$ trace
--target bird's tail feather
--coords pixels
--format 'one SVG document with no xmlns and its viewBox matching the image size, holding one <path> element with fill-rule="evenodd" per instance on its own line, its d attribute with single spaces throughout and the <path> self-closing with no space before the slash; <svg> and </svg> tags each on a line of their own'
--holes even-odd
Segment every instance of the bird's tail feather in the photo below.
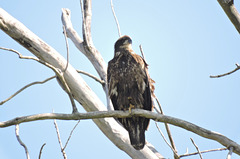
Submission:
<svg viewBox="0 0 240 159">
<path fill-rule="evenodd" d="M 136 127 L 132 129 L 134 131 L 129 131 L 129 135 L 131 144 L 136 150 L 140 150 L 143 149 L 143 148 L 145 144 L 145 130 L 140 128 L 141 127 L 136 126 L 138 127 Z"/>
</svg>

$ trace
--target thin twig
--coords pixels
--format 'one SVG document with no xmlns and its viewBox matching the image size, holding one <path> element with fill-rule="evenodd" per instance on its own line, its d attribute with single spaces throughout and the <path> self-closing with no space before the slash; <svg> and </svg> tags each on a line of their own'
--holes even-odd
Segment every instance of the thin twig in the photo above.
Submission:
<svg viewBox="0 0 240 159">
<path fill-rule="evenodd" d="M 160 110 L 161 114 L 164 114 L 160 103 L 157 97 L 154 99 L 156 100 Z"/>
<path fill-rule="evenodd" d="M 120 25 L 119 24 L 117 17 L 115 13 L 113 4 L 112 0 L 111 1 L 111 6 L 112 12 L 114 16 L 115 21 L 117 25 L 119 37 L 121 37 Z"/>
<path fill-rule="evenodd" d="M 0 102 L 0 105 L 2 105 L 11 99 L 24 90 L 29 87 L 36 84 L 41 84 L 45 83 L 50 80 L 56 77 L 57 76 L 53 76 L 51 77 L 50 77 L 42 81 L 39 81 L 33 82 L 25 86 L 20 89 L 15 93 L 6 99 Z"/>
<path fill-rule="evenodd" d="M 44 147 L 46 144 L 45 142 L 41 147 L 40 150 L 39 155 L 39 159 L 41 159 L 41 157 L 42 151 Z"/>
<path fill-rule="evenodd" d="M 52 76 L 42 81 L 39 81 L 33 82 L 25 86 L 20 89 L 15 93 L 6 99 L 0 102 L 0 105 L 2 105 L 11 99 L 24 90 L 33 85 L 38 84 L 43 84 L 53 79 L 54 78 L 56 78 L 56 76 Z M 101 84 L 105 84 L 106 83 L 102 80 L 93 75 L 90 74 L 84 71 L 78 70 L 77 71 L 77 72 L 87 76 L 94 79 L 95 80 Z"/>
<path fill-rule="evenodd" d="M 79 70 L 77 70 L 77 72 L 83 74 L 92 78 L 98 82 L 103 85 L 104 84 L 105 84 L 104 80 L 102 80 L 93 75 L 83 71 Z"/>
<path fill-rule="evenodd" d="M 63 31 L 65 39 L 67 52 L 67 63 L 65 69 L 64 68 L 63 72 L 67 72 L 66 71 L 68 67 L 69 61 L 69 48 L 67 36 L 65 27 L 63 24 Z"/>
<path fill-rule="evenodd" d="M 230 147 L 229 150 L 227 157 L 227 159 L 231 159 L 232 154 L 233 150 L 233 147 Z"/>
<path fill-rule="evenodd" d="M 179 155 L 177 154 L 177 150 L 175 144 L 173 140 L 169 126 L 167 123 L 164 123 L 166 131 L 167 131 L 168 137 L 170 141 L 172 150 L 175 150 L 173 151 L 174 153 L 174 158 L 176 159 L 180 158 L 178 157 Z M 154 93 L 153 91 L 152 94 L 152 98 L 156 98 L 154 99 L 156 100 L 159 107 L 159 110 L 154 106 L 155 110 L 159 113 L 163 115 L 164 115 L 160 102 L 159 103 L 158 99 Z M 144 61 L 146 61 L 145 59 L 144 52 L 142 46 L 142 45 L 139 46 L 140 50 L 140 51 L 142 55 L 142 59 L 143 57 Z M 158 111 L 160 110 L 160 112 Z"/>
<path fill-rule="evenodd" d="M 236 64 L 236 68 L 233 70 L 229 72 L 223 74 L 217 75 L 210 75 L 210 78 L 217 78 L 229 75 L 235 72 L 240 69 L 240 65 L 236 63 L 235 66 Z"/>
<path fill-rule="evenodd" d="M 195 143 L 193 139 L 191 138 L 190 138 L 193 144 L 198 152 L 199 155 L 201 159 L 203 159 L 202 155 L 198 147 Z"/>
<path fill-rule="evenodd" d="M 174 158 L 178 158 L 176 156 L 180 156 L 178 155 L 175 156 L 175 152 L 177 153 L 177 150 L 173 139 L 171 133 L 169 125 L 166 123 L 164 123 L 168 136 L 169 140 L 170 140 L 171 146 L 175 151 L 172 152 L 174 152 Z M 161 114 L 164 115 L 161 105 L 157 97 L 155 95 L 155 100 L 156 100 L 160 110 Z"/>
<path fill-rule="evenodd" d="M 17 51 L 13 49 L 4 48 L 0 47 L 0 49 L 6 50 L 9 51 L 16 53 L 19 57 L 19 58 L 24 59 L 29 59 L 34 60 L 52 69 L 56 74 L 60 83 L 61 83 L 64 89 L 67 93 L 69 97 L 72 104 L 72 108 L 73 110 L 72 112 L 74 113 L 78 111 L 76 106 L 71 92 L 70 89 L 67 84 L 64 78 L 63 73 L 60 69 L 56 68 L 48 63 L 43 61 L 40 59 L 34 57 L 28 56 L 24 56 L 20 53 Z"/>
<path fill-rule="evenodd" d="M 164 136 L 162 132 L 157 123 L 156 121 L 155 124 L 157 128 L 164 140 L 167 144 L 172 150 L 177 157 L 179 158 L 179 156 L 175 150 L 174 148 L 173 150 L 173 148 L 168 142 Z"/>
<path fill-rule="evenodd" d="M 54 124 L 55 126 L 58 139 L 59 144 L 61 149 L 62 154 L 64 158 L 65 159 L 67 159 L 67 156 L 64 149 L 63 148 L 61 140 L 59 131 L 58 126 L 56 120 L 54 120 Z"/>
<path fill-rule="evenodd" d="M 73 96 L 69 87 L 66 82 L 64 77 L 63 72 L 61 72 L 58 74 L 58 78 L 57 79 L 60 85 L 65 91 L 68 95 L 71 102 L 72 108 L 72 113 L 74 113 L 78 112 L 78 110 L 75 103 Z"/>
<path fill-rule="evenodd" d="M 218 149 L 214 149 L 202 151 L 201 150 L 201 154 L 210 152 L 219 151 L 227 150 L 227 148 L 219 148 Z M 197 155 L 200 153 L 198 152 L 193 152 L 195 153 L 183 154 L 185 155 L 180 155 L 180 158 L 185 157 L 192 156 L 193 155 Z"/>
<path fill-rule="evenodd" d="M 15 132 L 17 139 L 20 144 L 20 145 L 24 147 L 27 159 L 30 159 L 29 153 L 27 147 L 22 141 L 20 138 L 19 133 L 19 124 L 16 124 L 15 128 Z"/>
<path fill-rule="evenodd" d="M 145 59 L 144 52 L 142 46 L 143 45 L 139 45 L 140 51 L 142 56 L 145 61 L 147 61 Z"/>
<path fill-rule="evenodd" d="M 0 47 L 0 49 L 8 51 L 15 53 L 19 56 L 20 59 L 29 59 L 37 61 L 39 61 L 39 59 L 31 56 L 24 56 L 20 53 L 17 51 L 13 49 L 6 48 L 2 47 Z"/>
<path fill-rule="evenodd" d="M 79 120 L 74 127 L 70 133 L 70 134 L 64 147 L 63 148 L 64 151 L 67 145 L 70 140 L 71 136 L 72 136 L 73 132 L 79 123 L 81 121 Z"/>
</svg>

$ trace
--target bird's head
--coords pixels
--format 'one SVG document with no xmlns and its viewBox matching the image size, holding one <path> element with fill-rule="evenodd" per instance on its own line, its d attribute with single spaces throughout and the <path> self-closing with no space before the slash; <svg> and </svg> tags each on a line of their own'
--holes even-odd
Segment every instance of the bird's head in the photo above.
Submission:
<svg viewBox="0 0 240 159">
<path fill-rule="evenodd" d="M 126 35 L 125 35 L 121 37 L 116 41 L 114 48 L 115 48 L 115 52 L 122 49 L 131 50 L 132 48 L 132 41 L 130 37 Z"/>
</svg>

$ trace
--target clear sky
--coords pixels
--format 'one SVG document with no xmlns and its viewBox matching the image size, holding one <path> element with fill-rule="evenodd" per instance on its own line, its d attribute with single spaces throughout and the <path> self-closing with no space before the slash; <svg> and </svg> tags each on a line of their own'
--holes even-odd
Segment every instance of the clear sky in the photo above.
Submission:
<svg viewBox="0 0 240 159">
<path fill-rule="evenodd" d="M 239 92 L 240 88 L 240 72 L 218 79 L 210 79 L 209 75 L 221 74 L 233 70 L 240 57 L 240 44 L 239 34 L 229 20 L 216 0 L 212 1 L 207 0 L 197 1 L 187 0 L 181 1 L 126 0 L 114 1 L 115 10 L 120 24 L 122 34 L 126 34 L 132 37 L 135 52 L 140 53 L 138 45 L 142 45 L 149 68 L 151 77 L 156 81 L 156 94 L 162 104 L 165 114 L 186 120 L 208 129 L 219 132 L 240 144 L 240 122 L 239 118 L 240 104 Z M 38 1 L 24 0 L 25 1 L 0 0 L 0 6 L 10 14 L 21 22 L 65 57 L 66 53 L 65 42 L 62 32 L 61 15 L 61 8 L 70 8 L 72 15 L 72 22 L 81 37 L 82 36 L 81 11 L 79 1 L 47 0 Z M 36 85 L 29 88 L 2 106 L 0 106 L 0 121 L 10 120 L 14 117 L 54 111 L 60 113 L 71 113 L 71 105 L 68 97 L 57 83 L 55 79 L 43 85 Z M 111 143 L 91 120 L 85 120 L 80 122 L 73 135 L 66 150 L 67 155 L 69 159 L 86 158 L 112 158 L 116 159 L 129 158 L 126 154 Z M 55 74 L 51 70 L 34 61 L 20 60 L 15 54 L 0 50 L 0 65 L 1 69 L 0 88 L 0 100 L 5 99 L 22 87 L 31 82 L 43 80 Z M 28 147 L 31 158 L 37 158 L 42 144 L 46 143 L 41 157 L 55 159 L 62 158 L 53 121 L 46 120 L 21 124 L 20 129 L 21 138 Z M 100 1 L 93 1 L 92 34 L 94 44 L 107 63 L 113 56 L 113 46 L 118 37 L 116 25 L 111 11 L 110 0 L 102 0 Z M 203 138 L 178 127 L 171 126 L 173 137 L 179 154 L 196 151 L 190 140 L 192 137 L 200 150 L 219 148 L 223 146 L 214 141 Z M 14 126 L 0 129 L 0 158 L 8 159 L 25 158 L 24 149 L 20 146 L 15 137 Z M 173 158 L 171 151 L 163 140 L 152 120 L 149 129 L 146 133 L 146 139 L 153 144 L 158 151 L 166 158 Z M 70 63 L 77 69 L 85 71 L 97 76 L 96 72 L 85 56 L 69 41 L 70 53 Z M 15 49 L 25 55 L 33 55 L 4 33 L 0 30 L 0 46 Z M 64 143 L 76 122 L 72 121 L 58 121 L 61 136 Z M 82 76 L 99 97 L 105 104 L 105 96 L 100 85 L 90 78 Z M 220 158 L 226 158 L 227 151 L 203 154 L 204 159 Z M 86 111 L 78 104 L 78 108 L 81 113 Z M 166 136 L 163 124 L 158 124 Z M 233 159 L 240 158 L 236 155 L 233 155 Z M 239 2 L 236 6 L 240 10 Z M 197 158 L 197 156 L 188 158 Z"/>
</svg>

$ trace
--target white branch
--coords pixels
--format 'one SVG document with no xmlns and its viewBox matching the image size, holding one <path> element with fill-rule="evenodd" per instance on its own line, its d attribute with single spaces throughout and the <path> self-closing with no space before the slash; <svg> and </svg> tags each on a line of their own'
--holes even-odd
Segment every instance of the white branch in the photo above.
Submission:
<svg viewBox="0 0 240 159">
<path fill-rule="evenodd" d="M 7 13 L 7 12 L 0 8 L 0 28 L 7 34 L 23 46 L 40 59 L 50 64 L 56 68 L 62 69 L 63 71 L 67 63 L 65 59 L 54 49 L 42 40 L 27 28 L 20 22 Z M 139 151 L 135 150 L 130 144 L 128 133 L 125 129 L 121 126 L 112 118 L 104 118 L 102 119 L 95 119 L 93 120 L 103 133 L 119 148 L 127 153 L 130 157 L 138 159 L 151 158 L 158 158 L 150 149 L 145 146 L 144 150 Z M 69 64 L 67 69 L 64 75 L 65 80 L 69 87 L 76 100 L 83 106 L 86 111 L 104 111 L 107 109 L 102 102 L 81 77 L 73 67 Z M 106 76 L 106 63 L 103 70 Z M 67 34 L 68 34 L 68 27 L 65 25 Z M 104 78 L 105 82 L 107 80 Z M 104 61 L 101 62 L 104 63 Z"/>
<path fill-rule="evenodd" d="M 40 114 L 28 116 L 19 117 L 8 121 L 2 122 L 0 122 L 0 127 L 7 127 L 13 125 L 19 124 L 20 123 L 33 121 L 38 120 L 52 119 L 69 120 L 93 119 L 95 120 L 96 122 L 98 118 L 111 119 L 113 119 L 109 117 L 123 118 L 130 117 L 134 115 L 152 119 L 156 121 L 161 122 L 167 123 L 180 127 L 184 129 L 192 132 L 202 137 L 217 141 L 218 142 L 224 146 L 228 148 L 233 146 L 233 152 L 234 152 L 239 155 L 240 155 L 240 145 L 223 135 L 217 132 L 211 131 L 201 127 L 189 122 L 173 117 L 168 116 L 153 112 L 140 109 L 132 109 L 132 111 L 131 112 L 127 111 L 100 111 L 84 113 L 64 114 L 54 113 L 50 113 Z M 146 150 L 146 145 L 143 150 L 139 152 Z M 130 145 L 129 149 L 130 148 L 134 150 Z"/>
<path fill-rule="evenodd" d="M 65 151 L 62 145 L 62 143 L 59 130 L 56 120 L 57 119 L 54 119 L 54 123 L 57 135 L 58 140 L 62 154 L 64 159 L 67 159 L 67 156 Z"/>
<path fill-rule="evenodd" d="M 193 139 L 191 138 L 190 138 L 198 153 L 201 159 L 203 159 L 201 152 L 197 145 L 195 143 Z"/>
<path fill-rule="evenodd" d="M 98 73 L 102 81 L 103 80 L 105 83 L 105 85 L 103 85 L 103 88 L 105 92 L 107 101 L 107 105 L 109 110 L 113 110 L 113 107 L 111 102 L 108 96 L 108 90 L 106 82 L 107 80 L 107 66 L 103 59 L 101 55 L 96 49 L 94 46 L 92 41 L 90 37 L 90 39 L 86 37 L 86 39 L 88 39 L 87 42 L 84 42 L 80 37 L 73 27 L 71 20 L 71 13 L 69 9 L 63 8 L 62 9 L 62 23 L 65 27 L 67 35 L 67 37 L 71 39 L 74 44 L 79 50 L 81 52 L 87 57 L 94 67 Z M 88 28 L 88 29 L 86 34 L 83 35 L 91 35 L 90 32 L 91 28 L 86 27 Z M 89 13 L 87 14 L 86 12 L 87 16 Z"/>
<path fill-rule="evenodd" d="M 234 4 L 234 0 L 218 0 L 219 3 L 226 14 L 232 23 L 235 27 L 237 30 L 239 34 L 240 32 L 240 15 L 237 10 Z"/>
<path fill-rule="evenodd" d="M 120 25 L 119 24 L 117 17 L 115 13 L 113 4 L 112 0 L 110 1 L 111 3 L 111 7 L 114 18 L 117 26 L 119 37 L 121 37 Z M 143 58 L 144 58 L 144 57 L 143 56 Z"/>
<path fill-rule="evenodd" d="M 211 152 L 220 151 L 227 150 L 227 148 L 216 148 L 218 149 L 213 149 L 202 151 L 201 150 L 202 155 L 203 153 L 207 153 Z M 195 153 L 183 154 L 185 155 L 180 155 L 180 158 L 186 157 L 199 154 L 199 152 L 193 152 Z"/>
<path fill-rule="evenodd" d="M 19 126 L 17 123 L 15 127 L 15 132 L 17 139 L 21 146 L 23 146 L 25 150 L 26 156 L 27 159 L 30 159 L 29 153 L 27 147 L 22 141 L 20 138 L 19 133 Z"/>
</svg>

